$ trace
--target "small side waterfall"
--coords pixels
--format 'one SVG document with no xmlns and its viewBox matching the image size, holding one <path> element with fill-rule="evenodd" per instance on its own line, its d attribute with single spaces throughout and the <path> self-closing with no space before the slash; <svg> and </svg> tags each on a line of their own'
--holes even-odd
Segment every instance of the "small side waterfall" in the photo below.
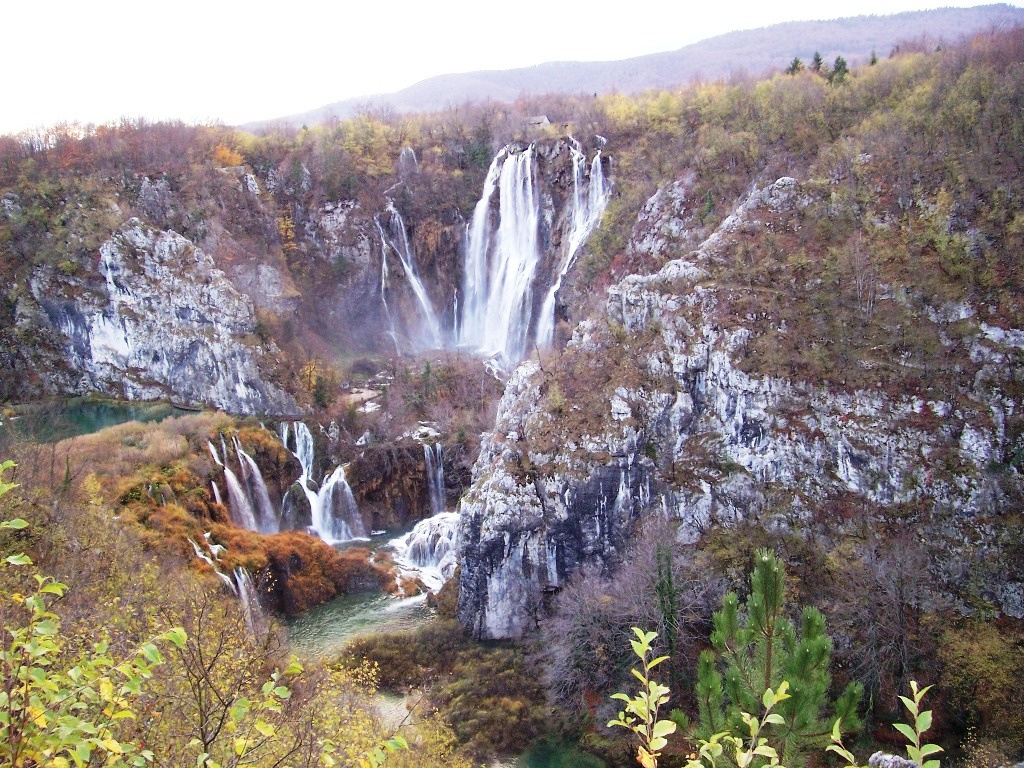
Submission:
<svg viewBox="0 0 1024 768">
<path fill-rule="evenodd" d="M 344 466 L 339 466 L 324 482 L 319 492 L 307 491 L 312 510 L 312 526 L 323 540 L 333 543 L 369 538 L 370 532 L 358 509 L 356 501 L 346 478 Z"/>
<path fill-rule="evenodd" d="M 543 348 L 551 345 L 554 335 L 556 300 L 563 279 L 574 264 L 582 246 L 600 220 L 608 201 L 610 194 L 603 175 L 601 152 L 597 151 L 589 167 L 589 183 L 587 183 L 587 167 L 586 158 L 578 144 L 574 141 L 571 150 L 573 169 L 573 192 L 568 219 L 570 226 L 567 245 L 564 249 L 559 274 L 548 292 L 538 318 L 536 337 L 538 346 Z"/>
<path fill-rule="evenodd" d="M 398 257 L 407 280 L 417 301 L 422 324 L 418 336 L 410 339 L 416 347 L 432 349 L 440 348 L 444 343 L 438 320 L 430 299 L 420 278 L 415 263 L 415 254 L 408 239 L 404 221 L 392 201 L 389 201 L 387 211 L 388 217 L 387 226 L 382 225 L 379 216 L 375 217 L 375 224 L 382 241 L 382 263 L 386 265 L 388 248 L 394 252 Z M 382 275 L 382 295 L 387 310 L 386 299 L 383 295 L 383 284 L 384 278 Z"/>
<path fill-rule="evenodd" d="M 426 476 L 432 517 L 445 511 L 446 501 L 443 460 L 443 449 L 440 443 L 431 444 L 423 443 L 426 472 Z"/>
<path fill-rule="evenodd" d="M 216 450 L 212 442 L 208 440 L 207 443 L 209 451 L 215 463 L 219 466 L 224 466 L 223 462 L 218 455 Z"/>
<path fill-rule="evenodd" d="M 262 533 L 275 533 L 278 529 L 278 523 L 277 514 L 271 501 L 265 481 L 259 468 L 254 459 L 245 452 L 236 436 L 232 440 L 238 458 L 244 484 L 247 491 L 251 509 L 253 510 L 258 530 Z"/>
<path fill-rule="evenodd" d="M 380 280 L 381 284 L 380 290 L 381 300 L 385 315 L 388 321 L 389 330 L 389 334 L 395 346 L 395 352 L 400 355 L 398 337 L 393 316 L 388 303 L 386 295 L 390 277 L 387 258 L 388 246 L 382 228 L 375 217 L 374 221 L 381 239 L 381 276 Z"/>
<path fill-rule="evenodd" d="M 248 630 L 251 637 L 256 638 L 262 637 L 267 629 L 267 619 L 259 600 L 258 595 L 249 572 L 243 568 L 237 567 L 234 571 L 234 579 L 237 593 L 241 603 L 244 619 Z"/>
<path fill-rule="evenodd" d="M 237 588 L 233 580 L 220 569 L 218 552 L 211 548 L 209 555 L 203 552 L 199 544 L 190 538 L 188 540 L 192 546 L 197 558 L 208 564 L 213 570 L 216 576 L 233 592 L 237 594 Z M 224 549 L 218 545 L 218 549 Z"/>
</svg>

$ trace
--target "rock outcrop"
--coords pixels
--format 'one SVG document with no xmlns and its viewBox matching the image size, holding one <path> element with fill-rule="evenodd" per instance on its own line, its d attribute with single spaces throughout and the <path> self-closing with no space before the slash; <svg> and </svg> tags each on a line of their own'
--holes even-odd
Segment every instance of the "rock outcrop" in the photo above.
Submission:
<svg viewBox="0 0 1024 768">
<path fill-rule="evenodd" d="M 233 413 L 291 415 L 299 413 L 293 398 L 268 380 L 264 371 L 271 369 L 276 349 L 255 337 L 256 322 L 252 303 L 235 289 L 207 254 L 177 232 L 155 230 L 131 218 L 100 247 L 95 274 L 78 277 L 44 265 L 38 268 L 29 280 L 29 291 L 16 305 L 16 321 L 19 329 L 50 335 L 57 358 L 45 372 L 52 390 L 83 393 L 96 392 L 131 400 L 168 397 L 187 405 L 210 405 Z"/>
<path fill-rule="evenodd" d="M 1016 468 L 1006 466 L 1015 440 L 1006 427 L 1017 407 L 1003 386 L 1020 376 L 1018 331 L 976 329 L 970 341 L 975 374 L 947 399 L 929 399 L 879 388 L 837 388 L 815 381 L 747 372 L 741 364 L 747 349 L 766 328 L 755 319 L 724 314 L 731 290 L 708 277 L 713 263 L 726 257 L 747 232 L 792 226 L 810 199 L 797 180 L 786 178 L 752 192 L 701 246 L 652 275 L 628 277 L 609 291 L 604 316 L 580 324 L 561 359 L 546 370 L 531 362 L 522 365 L 508 383 L 493 431 L 485 437 L 471 488 L 462 502 L 460 621 L 480 638 L 520 637 L 542 616 L 546 593 L 557 589 L 583 562 L 611 568 L 622 555 L 633 522 L 648 514 L 676 518 L 681 539 L 695 542 L 711 526 L 747 520 L 797 530 L 817 512 L 853 498 L 869 510 L 900 506 L 918 511 L 918 533 L 945 556 L 933 559 L 936 579 L 950 597 L 966 576 L 948 554 L 970 542 L 974 552 L 986 552 L 998 562 L 999 526 L 992 525 L 1022 485 Z M 983 566 L 981 557 L 972 578 L 980 579 L 985 596 L 1012 616 L 1020 612 L 1018 594 L 1000 575 L 1004 565 Z M 671 223 L 685 217 L 671 205 L 674 196 L 664 191 L 647 209 Z M 646 221 L 638 229 L 647 240 L 672 227 Z M 649 240 L 641 245 L 648 250 L 665 247 Z"/>
</svg>

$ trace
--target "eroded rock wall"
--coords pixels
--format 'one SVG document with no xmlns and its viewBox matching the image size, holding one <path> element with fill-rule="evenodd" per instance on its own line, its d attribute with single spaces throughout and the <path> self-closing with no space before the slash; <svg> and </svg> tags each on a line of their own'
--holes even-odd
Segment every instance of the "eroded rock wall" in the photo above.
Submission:
<svg viewBox="0 0 1024 768">
<path fill-rule="evenodd" d="M 667 263 L 656 275 L 628 277 L 609 291 L 604 315 L 580 324 L 563 356 L 544 370 L 535 363 L 523 363 L 507 385 L 494 430 L 485 437 L 471 488 L 461 504 L 462 568 L 459 619 L 479 637 L 520 637 L 542 617 L 546 594 L 558 588 L 583 562 L 611 568 L 622 554 L 632 523 L 646 514 L 678 519 L 680 539 L 693 542 L 712 526 L 747 520 L 798 531 L 812 515 L 842 499 L 856 498 L 872 509 L 899 506 L 919 511 L 919 535 L 944 554 L 932 562 L 935 579 L 950 597 L 965 578 L 980 579 L 985 596 L 1011 615 L 1019 615 L 1019 583 L 1006 583 L 1001 565 L 975 566 L 969 575 L 957 550 L 994 553 L 1001 546 L 998 520 L 1020 495 L 1020 478 L 1013 467 L 990 472 L 992 464 L 1004 465 L 1013 447 L 1005 426 L 1018 407 L 1004 386 L 1021 374 L 1019 332 L 980 327 L 969 342 L 976 372 L 950 399 L 931 399 L 879 389 L 835 388 L 823 383 L 748 372 L 739 364 L 752 340 L 765 330 L 756 317 L 728 320 L 721 310 L 732 289 L 709 278 L 710 265 L 729 254 L 744 233 L 793 224 L 810 199 L 795 179 L 785 178 L 752 192 L 695 251 Z M 664 192 L 648 210 L 677 221 L 684 217 Z M 665 228 L 651 221 L 638 229 L 647 238 Z"/>
</svg>

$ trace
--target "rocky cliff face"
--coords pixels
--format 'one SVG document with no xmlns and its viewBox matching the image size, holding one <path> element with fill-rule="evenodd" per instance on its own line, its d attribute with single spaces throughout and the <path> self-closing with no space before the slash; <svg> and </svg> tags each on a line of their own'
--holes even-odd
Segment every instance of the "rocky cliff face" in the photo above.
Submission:
<svg viewBox="0 0 1024 768">
<path fill-rule="evenodd" d="M 542 368 L 531 362 L 521 366 L 508 384 L 494 429 L 486 438 L 461 510 L 462 571 L 459 619 L 479 637 L 520 637 L 543 613 L 545 594 L 558 588 L 584 562 L 612 568 L 622 554 L 632 524 L 646 514 L 678 519 L 680 538 L 696 542 L 709 527 L 746 520 L 796 530 L 822 511 L 852 505 L 865 511 L 900 508 L 912 517 L 918 534 L 937 553 L 932 573 L 951 602 L 970 577 L 985 597 L 1010 615 L 1023 616 L 1022 584 L 1007 579 L 1006 535 L 1000 522 L 1021 496 L 1021 480 L 1011 460 L 1020 448 L 1013 388 L 1021 375 L 1023 332 L 975 323 L 968 336 L 970 367 L 943 398 L 929 398 L 884 388 L 835 387 L 794 377 L 760 375 L 743 369 L 747 351 L 767 334 L 787 331 L 763 316 L 732 313 L 733 287 L 710 278 L 717 261 L 730 257 L 747 234 L 796 228 L 815 193 L 785 177 L 752 193 L 699 247 L 649 276 L 631 276 L 609 290 L 604 315 L 580 324 L 563 356 Z M 634 234 L 632 248 L 670 251 L 688 236 L 672 223 L 687 220 L 670 187 L 653 199 Z M 938 308 L 921 321 L 942 324 L 950 313 L 970 318 L 970 307 Z M 965 552 L 968 545 L 974 558 L 971 575 L 949 552 Z"/>
<path fill-rule="evenodd" d="M 93 391 L 132 400 L 168 397 L 189 405 L 210 405 L 236 413 L 297 414 L 296 401 L 265 377 L 276 352 L 274 346 L 261 344 L 254 335 L 256 324 L 252 303 L 234 288 L 209 255 L 177 232 L 156 230 L 133 218 L 125 223 L 99 249 L 95 273 L 80 277 L 44 265 L 36 269 L 29 280 L 28 291 L 16 305 L 16 323 L 21 330 L 49 335 L 56 360 L 43 370 L 51 390 L 84 393 Z"/>
</svg>

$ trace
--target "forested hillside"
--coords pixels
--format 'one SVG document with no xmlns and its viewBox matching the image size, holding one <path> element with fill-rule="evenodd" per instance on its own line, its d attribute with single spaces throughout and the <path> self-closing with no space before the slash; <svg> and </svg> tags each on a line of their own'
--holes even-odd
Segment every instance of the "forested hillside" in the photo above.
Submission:
<svg viewBox="0 0 1024 768">
<path fill-rule="evenodd" d="M 370 713 L 373 683 L 422 696 L 409 742 L 387 765 L 448 765 L 521 750 L 545 733 L 577 741 L 616 764 L 628 762 L 623 741 L 601 726 L 616 710 L 608 695 L 631 685 L 630 626 L 655 630 L 677 724 L 662 765 L 685 764 L 716 663 L 699 658 L 725 635 L 711 617 L 731 589 L 746 602 L 757 550 L 767 547 L 786 568 L 786 617 L 820 609 L 798 627 L 825 659 L 814 686 L 863 692 L 857 754 L 887 744 L 910 680 L 933 685 L 934 735 L 961 765 L 1006 765 L 1022 757 L 1024 728 L 1014 684 L 1024 671 L 1024 421 L 1024 30 L 993 30 L 957 44 L 903 43 L 894 54 L 854 68 L 830 50 L 767 78 L 706 82 L 634 96 L 533 97 L 414 116 L 366 112 L 350 120 L 257 136 L 223 127 L 133 122 L 0 138 L 0 340 L 1 458 L 13 458 L 1 518 L 29 523 L 3 529 L 0 626 L 56 638 L 50 672 L 69 669 L 100 640 L 121 660 L 147 639 L 180 625 L 189 637 L 162 640 L 165 660 L 104 734 L 151 750 L 158 764 L 316 764 L 323 749 L 350 765 L 392 732 Z M 254 627 L 242 583 L 251 583 L 271 615 L 294 615 L 341 594 L 374 588 L 408 596 L 424 588 L 382 550 L 327 545 L 399 531 L 441 513 L 456 554 L 435 607 L 448 621 L 412 635 L 364 640 L 357 653 L 381 664 L 375 672 L 351 657 L 261 686 L 288 663 L 287 635 L 271 624 Z M 99 395 L 130 400 L 165 399 L 195 412 L 52 443 L 44 432 L 55 397 Z M 482 290 L 472 276 L 487 257 L 531 270 L 523 287 Z M 70 584 L 50 616 L 32 618 L 36 572 Z M 823 743 L 810 738 L 792 753 L 817 765 Z"/>
</svg>

